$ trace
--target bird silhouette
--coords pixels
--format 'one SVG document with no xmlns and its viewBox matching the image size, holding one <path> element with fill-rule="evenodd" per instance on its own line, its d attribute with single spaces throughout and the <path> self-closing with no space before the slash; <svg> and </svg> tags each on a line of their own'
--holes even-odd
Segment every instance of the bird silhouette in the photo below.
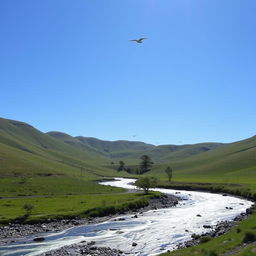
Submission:
<svg viewBox="0 0 256 256">
<path fill-rule="evenodd" d="M 141 38 L 139 39 L 129 40 L 132 41 L 139 43 L 142 43 L 143 41 L 144 40 L 148 38 Z"/>
</svg>

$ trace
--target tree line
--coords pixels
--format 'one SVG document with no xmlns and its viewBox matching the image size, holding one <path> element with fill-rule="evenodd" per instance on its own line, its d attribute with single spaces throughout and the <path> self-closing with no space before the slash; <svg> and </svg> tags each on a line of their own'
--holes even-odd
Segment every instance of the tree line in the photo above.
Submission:
<svg viewBox="0 0 256 256">
<path fill-rule="evenodd" d="M 119 171 L 125 171 L 129 173 L 138 174 L 143 174 L 148 172 L 151 170 L 154 163 L 151 159 L 150 156 L 146 155 L 143 155 L 140 157 L 141 161 L 138 168 L 134 169 L 130 168 L 131 167 L 126 167 L 125 162 L 121 160 L 120 162 L 119 160 L 119 167 L 116 169 Z M 171 182 L 172 178 L 173 169 L 169 166 L 167 166 L 165 170 L 165 172 L 168 177 L 169 182 Z"/>
<path fill-rule="evenodd" d="M 138 174 L 143 174 L 150 171 L 151 170 L 154 163 L 148 155 L 143 155 L 140 157 L 141 161 L 139 165 L 136 169 L 133 169 L 129 167 L 126 167 L 125 162 L 123 161 L 119 161 L 119 167 L 116 169 L 119 171 L 125 171 L 129 173 Z"/>
</svg>

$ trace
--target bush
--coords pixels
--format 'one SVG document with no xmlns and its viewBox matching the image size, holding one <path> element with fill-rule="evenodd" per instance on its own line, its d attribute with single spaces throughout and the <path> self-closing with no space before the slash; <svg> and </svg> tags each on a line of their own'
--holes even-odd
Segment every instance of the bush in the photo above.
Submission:
<svg viewBox="0 0 256 256">
<path fill-rule="evenodd" d="M 157 179 L 153 177 L 144 177 L 142 178 L 138 178 L 140 179 L 136 180 L 135 185 L 137 187 L 143 189 L 146 194 L 148 194 L 150 188 L 154 188 L 155 187 L 157 183 Z"/>
<path fill-rule="evenodd" d="M 94 208 L 88 210 L 83 213 L 84 215 L 92 217 L 96 217 L 98 216 L 100 217 L 118 213 L 124 213 L 125 211 L 137 209 L 144 207 L 148 205 L 148 200 L 144 199 L 141 199 L 134 201 L 115 206 L 108 206 L 102 207 L 104 206 Z"/>
<path fill-rule="evenodd" d="M 208 255 L 209 256 L 218 256 L 218 254 L 214 251 L 210 251 Z"/>
<path fill-rule="evenodd" d="M 244 243 L 247 243 L 256 241 L 256 234 L 255 233 L 248 231 L 250 232 L 246 232 L 243 240 Z"/>
<path fill-rule="evenodd" d="M 34 207 L 33 205 L 29 204 L 25 204 L 24 203 L 23 208 L 26 212 L 27 215 L 30 215 L 32 210 Z"/>
</svg>

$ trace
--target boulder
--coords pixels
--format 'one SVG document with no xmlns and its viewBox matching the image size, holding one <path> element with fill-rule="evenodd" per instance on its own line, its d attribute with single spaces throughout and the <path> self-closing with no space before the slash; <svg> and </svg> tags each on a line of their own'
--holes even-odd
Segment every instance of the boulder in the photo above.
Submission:
<svg viewBox="0 0 256 256">
<path fill-rule="evenodd" d="M 43 237 L 37 237 L 32 240 L 36 242 L 41 242 L 45 240 L 45 238 Z"/>
</svg>

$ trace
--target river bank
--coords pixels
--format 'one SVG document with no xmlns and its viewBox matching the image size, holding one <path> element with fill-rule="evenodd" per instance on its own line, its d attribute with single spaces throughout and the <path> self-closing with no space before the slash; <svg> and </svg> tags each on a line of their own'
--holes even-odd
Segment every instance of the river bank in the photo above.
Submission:
<svg viewBox="0 0 256 256">
<path fill-rule="evenodd" d="M 95 217 L 83 218 L 81 219 L 77 217 L 73 219 L 64 219 L 60 220 L 52 219 L 48 219 L 47 222 L 40 223 L 34 224 L 21 224 L 11 223 L 8 225 L 0 227 L 0 245 L 8 244 L 16 242 L 18 240 L 27 236 L 37 235 L 40 236 L 58 232 L 71 228 L 75 226 L 97 224 L 108 220 L 112 218 L 115 218 L 122 214 L 117 214 L 109 215 L 101 217 Z M 124 214 L 134 214 L 135 217 L 137 213 L 142 214 L 149 210 L 156 209 L 174 207 L 182 199 L 173 195 L 166 195 L 162 194 L 159 198 L 153 198 L 148 200 L 148 205 L 141 208 L 126 211 L 121 213 Z"/>
<path fill-rule="evenodd" d="M 203 226 L 210 231 L 207 231 L 201 235 L 193 234 L 191 237 L 192 239 L 183 243 L 178 244 L 177 249 L 180 249 L 195 246 L 201 243 L 207 242 L 208 241 L 212 238 L 220 236 L 228 232 L 232 229 L 238 226 L 238 224 L 242 221 L 246 219 L 252 214 L 253 214 L 253 207 L 247 209 L 245 213 L 242 213 L 236 217 L 231 221 L 225 221 L 217 223 L 218 224 L 214 226 L 208 225 Z"/>
<path fill-rule="evenodd" d="M 89 242 L 89 244 L 85 241 L 78 244 L 71 245 L 69 246 L 65 246 L 57 250 L 52 251 L 38 255 L 39 256 L 66 256 L 70 255 L 77 256 L 83 255 L 98 256 L 120 256 L 125 255 L 122 251 L 114 249 L 107 247 L 98 247 L 94 246 L 94 243 Z"/>
</svg>

